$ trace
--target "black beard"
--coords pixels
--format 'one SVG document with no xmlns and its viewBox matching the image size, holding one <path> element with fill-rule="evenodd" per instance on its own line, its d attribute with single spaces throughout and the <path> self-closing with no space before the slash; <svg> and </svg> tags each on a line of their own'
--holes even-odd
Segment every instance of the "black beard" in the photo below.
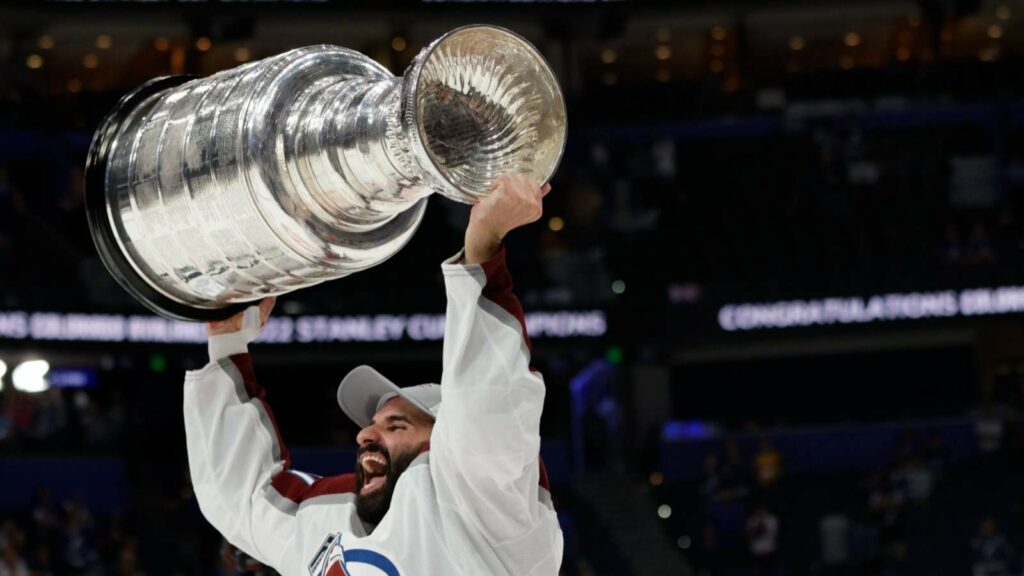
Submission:
<svg viewBox="0 0 1024 576">
<path fill-rule="evenodd" d="M 418 450 L 398 455 L 396 459 L 392 459 L 387 449 L 382 444 L 370 443 L 363 446 L 357 451 L 356 470 L 356 510 L 359 517 L 364 523 L 376 526 L 383 518 L 389 509 L 396 483 L 401 474 L 405 471 L 418 454 Z M 385 471 L 385 482 L 383 486 L 374 492 L 365 496 L 361 494 L 365 482 L 364 471 L 359 461 L 361 456 L 368 452 L 374 452 L 383 456 L 386 462 Z"/>
</svg>

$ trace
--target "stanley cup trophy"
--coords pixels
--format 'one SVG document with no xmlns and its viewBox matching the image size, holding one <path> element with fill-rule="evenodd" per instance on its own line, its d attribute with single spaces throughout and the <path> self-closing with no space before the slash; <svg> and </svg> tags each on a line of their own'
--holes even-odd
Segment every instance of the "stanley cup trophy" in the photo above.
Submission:
<svg viewBox="0 0 1024 576">
<path fill-rule="evenodd" d="M 199 79 L 179 76 L 154 79 L 123 98 L 98 128 L 89 153 L 86 174 L 87 212 L 92 235 L 105 266 L 126 290 L 153 311 L 170 318 L 199 321 L 225 319 L 261 297 L 285 293 L 376 266 L 406 245 L 422 220 L 428 196 L 434 191 L 459 202 L 473 203 L 487 194 L 500 175 L 516 171 L 540 183 L 548 181 L 561 159 L 566 137 L 565 107 L 560 88 L 545 60 L 529 42 L 505 29 L 489 26 L 470 26 L 451 31 L 421 51 L 402 78 L 392 76 L 382 65 L 353 50 L 324 45 L 305 47 Z"/>
</svg>

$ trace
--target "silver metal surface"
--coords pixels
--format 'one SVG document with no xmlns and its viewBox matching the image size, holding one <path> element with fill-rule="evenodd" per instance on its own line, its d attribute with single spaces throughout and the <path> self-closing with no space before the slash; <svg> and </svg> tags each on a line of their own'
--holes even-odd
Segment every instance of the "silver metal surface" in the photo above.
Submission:
<svg viewBox="0 0 1024 576">
<path fill-rule="evenodd" d="M 324 45 L 301 48 L 162 91 L 133 108 L 112 141 L 105 176 L 106 211 L 118 248 L 145 282 L 168 299 L 193 308 L 216 309 L 298 289 L 377 265 L 397 252 L 411 238 L 424 214 L 427 196 L 434 192 L 470 204 L 488 193 L 498 175 L 521 172 L 541 183 L 549 179 L 560 161 L 566 134 L 564 101 L 554 76 L 535 48 L 514 33 L 488 25 L 455 29 L 422 51 L 401 79 L 366 56 L 347 49 Z"/>
</svg>

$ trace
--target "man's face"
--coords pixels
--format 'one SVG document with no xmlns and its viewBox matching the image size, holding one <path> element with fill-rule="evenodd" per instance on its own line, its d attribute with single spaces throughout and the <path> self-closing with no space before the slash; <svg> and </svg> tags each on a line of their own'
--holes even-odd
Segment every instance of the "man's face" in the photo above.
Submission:
<svg viewBox="0 0 1024 576">
<path fill-rule="evenodd" d="M 434 421 L 426 414 L 402 397 L 395 397 L 385 403 L 374 416 L 372 422 L 360 431 L 357 437 L 358 447 L 356 469 L 357 488 L 356 505 L 358 515 L 364 522 L 377 525 L 389 509 L 395 486 L 399 477 L 422 450 L 429 440 Z"/>
</svg>

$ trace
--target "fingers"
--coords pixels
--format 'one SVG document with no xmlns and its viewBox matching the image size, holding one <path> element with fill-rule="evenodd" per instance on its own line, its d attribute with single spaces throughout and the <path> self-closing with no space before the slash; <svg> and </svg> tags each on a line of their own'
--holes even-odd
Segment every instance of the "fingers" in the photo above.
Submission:
<svg viewBox="0 0 1024 576">
<path fill-rule="evenodd" d="M 551 190 L 551 186 L 549 183 L 541 184 L 531 180 L 522 174 L 516 173 L 508 173 L 500 176 L 495 180 L 492 193 L 502 190 L 514 193 L 519 196 L 539 196 L 541 198 L 545 197 Z"/>
<path fill-rule="evenodd" d="M 513 182 L 512 178 L 514 175 L 510 174 L 506 174 L 498 177 L 495 182 L 491 193 L 511 187 Z"/>
<path fill-rule="evenodd" d="M 216 335 L 238 331 L 242 329 L 245 314 L 244 310 L 224 320 L 211 321 L 207 323 L 207 335 Z"/>
<path fill-rule="evenodd" d="M 492 217 L 499 223 L 495 226 L 505 232 L 525 224 L 537 221 L 543 214 L 543 198 L 551 191 L 551 184 L 541 184 L 520 173 L 509 173 L 500 176 L 496 179 L 491 193 L 476 204 L 470 217 L 479 212 L 478 219 L 487 219 L 489 212 L 493 211 L 500 216 Z"/>
<path fill-rule="evenodd" d="M 244 310 L 225 320 L 211 322 L 207 323 L 207 334 L 211 336 L 235 332 L 245 329 L 251 329 L 256 327 L 250 326 L 256 322 L 255 318 L 251 311 L 253 306 L 249 306 Z M 276 302 L 276 297 L 266 297 L 261 300 L 257 306 L 259 311 L 259 329 L 262 330 Z M 249 327 L 246 326 L 246 318 L 249 319 Z"/>
</svg>

